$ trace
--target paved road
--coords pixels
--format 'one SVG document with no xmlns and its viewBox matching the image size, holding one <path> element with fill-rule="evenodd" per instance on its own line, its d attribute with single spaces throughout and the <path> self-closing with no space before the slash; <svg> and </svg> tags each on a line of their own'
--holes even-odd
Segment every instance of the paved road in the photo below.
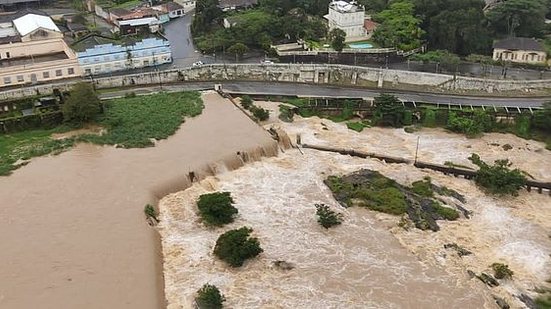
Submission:
<svg viewBox="0 0 551 309">
<path fill-rule="evenodd" d="M 551 100 L 549 97 L 535 98 L 508 98 L 490 97 L 458 96 L 412 92 L 396 91 L 383 91 L 366 89 L 339 87 L 323 85 L 268 82 L 188 82 L 177 85 L 164 85 L 163 90 L 173 91 L 213 89 L 216 83 L 222 84 L 223 91 L 232 94 L 269 95 L 297 96 L 310 97 L 337 98 L 362 98 L 369 99 L 375 97 L 383 92 L 395 94 L 399 99 L 407 102 L 428 103 L 446 105 L 460 105 L 464 107 L 477 106 L 520 108 L 541 108 L 542 104 Z M 161 90 L 157 87 L 142 87 L 120 92 L 105 94 L 101 97 L 106 98 L 116 96 L 123 96 L 125 92 L 133 91 L 138 94 L 143 93 L 148 93 Z"/>
</svg>

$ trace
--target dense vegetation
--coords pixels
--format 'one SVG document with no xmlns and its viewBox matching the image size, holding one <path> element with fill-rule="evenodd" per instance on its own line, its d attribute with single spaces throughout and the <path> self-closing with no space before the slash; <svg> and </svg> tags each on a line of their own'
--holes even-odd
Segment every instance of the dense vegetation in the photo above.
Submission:
<svg viewBox="0 0 551 309">
<path fill-rule="evenodd" d="M 511 164 L 507 159 L 503 160 L 496 160 L 494 165 L 489 165 L 485 162 L 481 160 L 477 154 L 472 154 L 469 160 L 479 167 L 475 179 L 476 184 L 491 193 L 503 195 L 505 194 L 518 195 L 518 191 L 526 184 L 526 178 L 521 170 L 517 169 L 510 169 Z"/>
<path fill-rule="evenodd" d="M 500 263 L 493 263 L 491 266 L 494 272 L 494 277 L 497 279 L 511 279 L 514 272 L 509 269 L 508 265 Z"/>
<path fill-rule="evenodd" d="M 71 126 L 61 125 L 53 129 L 25 130 L 21 132 L 3 134 L 0 140 L 0 175 L 9 175 L 11 171 L 25 164 L 25 161 L 31 158 L 52 153 L 56 154 L 68 149 L 78 142 L 89 142 L 101 144 L 111 144 L 126 148 L 154 146 L 153 139 L 163 139 L 175 133 L 183 121 L 185 116 L 194 116 L 201 113 L 203 106 L 199 93 L 195 92 L 165 93 L 139 97 L 115 99 L 107 102 L 104 107 L 104 115 L 95 115 L 95 107 L 82 107 L 79 105 L 97 104 L 95 93 L 90 93 L 88 87 L 78 84 L 70 94 L 69 103 L 71 107 L 66 107 L 62 110 L 70 110 L 66 118 Z M 107 132 L 102 135 L 96 135 L 88 134 L 59 139 L 53 139 L 50 135 L 68 131 L 84 122 L 93 122 L 95 118 L 96 123 L 106 128 Z M 81 97 L 82 93 L 86 94 L 86 97 Z"/>
<path fill-rule="evenodd" d="M 486 4 L 484 0 L 399 0 L 395 1 L 381 0 L 358 0 L 359 4 L 365 6 L 367 12 L 379 25 L 372 39 L 378 45 L 384 47 L 394 47 L 405 50 L 415 49 L 425 43 L 432 50 L 442 50 L 461 56 L 490 54 L 492 41 L 509 36 L 520 36 L 542 38 L 551 32 L 551 27 L 545 25 L 545 19 L 550 17 L 551 0 L 512 0 L 502 1 L 484 11 Z M 326 22 L 322 18 L 328 11 L 329 0 L 261 0 L 255 8 L 241 12 L 222 12 L 217 6 L 219 0 L 199 0 L 192 28 L 198 47 L 204 52 L 222 51 L 237 43 L 241 43 L 251 48 L 260 48 L 269 51 L 270 44 L 301 39 L 305 40 L 309 46 L 320 46 L 322 42 L 329 44 L 339 52 L 345 45 L 339 40 L 335 40 L 335 33 L 328 33 Z M 225 29 L 222 25 L 224 18 L 230 18 L 233 25 L 230 29 Z"/>
<path fill-rule="evenodd" d="M 315 204 L 316 210 L 316 214 L 318 217 L 318 223 L 326 229 L 336 225 L 340 225 L 343 221 L 343 217 L 342 214 L 336 212 L 330 209 L 328 205 L 322 204 Z"/>
<path fill-rule="evenodd" d="M 217 241 L 214 250 L 214 254 L 219 258 L 233 267 L 237 267 L 242 266 L 245 260 L 255 257 L 263 251 L 257 238 L 249 237 L 250 234 L 253 230 L 247 227 L 241 227 L 243 228 L 228 231 L 220 236 Z"/>
<path fill-rule="evenodd" d="M 459 213 L 453 208 L 442 206 L 438 201 L 433 198 L 433 186 L 428 179 L 413 184 L 413 188 L 409 188 L 401 185 L 395 181 L 384 176 L 377 172 L 368 170 L 361 170 L 352 174 L 344 176 L 330 176 L 325 180 L 325 184 L 330 188 L 336 200 L 340 202 L 343 206 L 349 207 L 356 206 L 369 208 L 369 209 L 394 215 L 407 215 L 417 228 L 425 230 L 428 229 L 435 231 L 439 229 L 436 220 L 455 220 L 459 218 Z M 439 194 L 447 194 L 446 189 L 434 186 L 438 189 Z"/>
<path fill-rule="evenodd" d="M 250 111 L 255 118 L 259 121 L 264 121 L 268 119 L 269 119 L 269 111 L 263 108 L 257 106 L 253 104 L 253 100 L 248 96 L 244 95 L 241 99 L 241 103 L 242 107 Z"/>
<path fill-rule="evenodd" d="M 204 194 L 199 197 L 197 204 L 201 218 L 208 225 L 221 226 L 230 223 L 234 221 L 234 216 L 239 212 L 233 205 L 234 202 L 231 196 L 230 192 L 216 192 L 214 193 Z"/>
<path fill-rule="evenodd" d="M 92 86 L 89 83 L 81 82 L 74 85 L 71 90 L 70 95 L 63 105 L 63 111 L 64 121 L 79 125 L 95 120 L 101 110 L 101 103 Z"/>
<path fill-rule="evenodd" d="M 198 309 L 219 309 L 223 308 L 223 303 L 226 299 L 224 297 L 216 286 L 208 284 L 204 284 L 197 292 L 197 296 L 195 298 L 195 303 Z"/>
<path fill-rule="evenodd" d="M 153 140 L 165 139 L 175 133 L 187 116 L 195 116 L 201 113 L 203 104 L 198 92 L 181 92 L 177 93 L 161 93 L 153 95 L 116 99 L 107 102 L 104 114 L 99 118 L 98 123 L 107 129 L 107 133 L 102 135 L 83 135 L 80 140 L 101 144 L 109 144 L 124 148 L 149 147 L 154 145 Z"/>
<path fill-rule="evenodd" d="M 55 154 L 70 148 L 74 145 L 74 139 L 52 139 L 51 135 L 59 130 L 51 129 L 53 130 L 32 130 L 3 135 L 0 139 L 0 176 L 7 176 L 14 170 L 25 164 L 17 162 L 20 160 L 27 160 L 31 158 L 52 153 Z"/>
</svg>

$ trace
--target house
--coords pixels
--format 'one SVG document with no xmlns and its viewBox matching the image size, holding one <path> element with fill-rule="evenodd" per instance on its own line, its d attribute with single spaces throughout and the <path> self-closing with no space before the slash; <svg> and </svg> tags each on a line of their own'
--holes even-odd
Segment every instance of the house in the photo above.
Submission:
<svg viewBox="0 0 551 309">
<path fill-rule="evenodd" d="M 141 18 L 125 20 L 118 21 L 114 32 L 118 32 L 123 35 L 135 34 L 146 33 L 156 33 L 160 31 L 161 25 L 160 21 L 155 17 L 144 17 L 146 18 Z"/>
<path fill-rule="evenodd" d="M 130 19 L 125 17 L 131 14 L 131 11 L 128 10 L 123 8 L 114 8 L 109 10 L 109 21 L 113 22 L 111 23 L 116 23 L 116 21 L 126 19 Z"/>
<path fill-rule="evenodd" d="M 42 82 L 81 76 L 81 71 L 75 54 L 63 40 L 63 34 L 50 17 L 37 14 L 28 14 L 18 17 L 19 13 L 1 17 L 0 24 L 0 87 Z M 11 23 L 7 22 L 11 18 Z"/>
<path fill-rule="evenodd" d="M 532 38 L 516 37 L 512 37 L 495 42 L 493 46 L 493 59 L 497 61 L 501 60 L 522 63 L 528 63 L 533 64 L 544 63 L 546 62 L 547 54 L 542 43 L 539 42 Z"/>
<path fill-rule="evenodd" d="M 365 28 L 365 10 L 363 6 L 357 4 L 354 1 L 350 2 L 340 0 L 338 1 L 332 1 L 329 5 L 328 14 L 324 16 L 328 21 L 328 26 L 330 31 L 336 28 L 343 30 L 346 34 L 346 41 L 360 40 L 367 38 L 367 32 Z"/>
<path fill-rule="evenodd" d="M 371 38 L 374 32 L 377 28 L 380 25 L 369 18 L 366 18 L 364 21 L 364 28 L 366 32 L 366 38 L 369 39 Z"/>
<path fill-rule="evenodd" d="M 163 12 L 168 13 L 170 19 L 171 18 L 177 18 L 183 16 L 184 16 L 184 7 L 181 5 L 175 2 L 169 2 L 160 6 L 163 8 Z"/>
<path fill-rule="evenodd" d="M 67 22 L 66 26 L 72 37 L 75 38 L 79 36 L 81 36 L 88 33 L 89 31 L 87 27 L 81 24 L 77 23 Z"/>
<path fill-rule="evenodd" d="M 220 0 L 219 2 L 219 6 L 218 6 L 222 11 L 226 11 L 244 9 L 250 8 L 258 3 L 258 0 Z"/>
<path fill-rule="evenodd" d="M 169 41 L 160 36 L 149 36 L 145 38 L 141 38 L 127 37 L 122 40 L 116 40 L 112 38 L 95 34 L 91 34 L 72 44 L 77 53 L 77 57 L 85 75 L 102 74 L 123 70 L 139 68 L 158 65 L 172 62 L 172 56 Z"/>
</svg>

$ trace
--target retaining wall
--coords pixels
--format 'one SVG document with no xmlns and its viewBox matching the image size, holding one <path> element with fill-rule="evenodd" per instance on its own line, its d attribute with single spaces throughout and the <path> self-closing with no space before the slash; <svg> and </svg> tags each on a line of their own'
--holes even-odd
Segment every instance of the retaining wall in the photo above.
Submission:
<svg viewBox="0 0 551 309">
<path fill-rule="evenodd" d="M 461 91 L 465 92 L 474 91 L 478 92 L 527 91 L 551 89 L 551 80 L 531 80 L 525 81 L 503 80 L 493 80 L 420 72 L 392 70 L 342 65 L 304 64 L 273 64 L 269 65 L 257 64 L 215 64 L 174 70 L 106 77 L 94 78 L 96 89 L 146 85 L 153 85 L 190 81 L 208 81 L 243 80 L 329 84 L 347 86 L 372 87 L 402 89 L 417 89 L 432 92 Z M 32 86 L 0 92 L 0 100 L 19 98 L 27 96 L 47 94 L 51 93 L 53 89 L 67 90 L 76 80 L 71 80 L 65 82 Z"/>
</svg>

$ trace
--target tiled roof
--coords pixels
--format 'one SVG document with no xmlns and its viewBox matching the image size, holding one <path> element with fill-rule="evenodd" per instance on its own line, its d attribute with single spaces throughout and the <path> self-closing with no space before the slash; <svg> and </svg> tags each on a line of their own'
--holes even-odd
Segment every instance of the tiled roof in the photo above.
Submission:
<svg viewBox="0 0 551 309">
<path fill-rule="evenodd" d="M 539 51 L 545 51 L 543 45 L 539 42 L 532 38 L 517 37 L 508 38 L 494 43 L 494 48 L 503 49 L 516 50 Z"/>
</svg>

